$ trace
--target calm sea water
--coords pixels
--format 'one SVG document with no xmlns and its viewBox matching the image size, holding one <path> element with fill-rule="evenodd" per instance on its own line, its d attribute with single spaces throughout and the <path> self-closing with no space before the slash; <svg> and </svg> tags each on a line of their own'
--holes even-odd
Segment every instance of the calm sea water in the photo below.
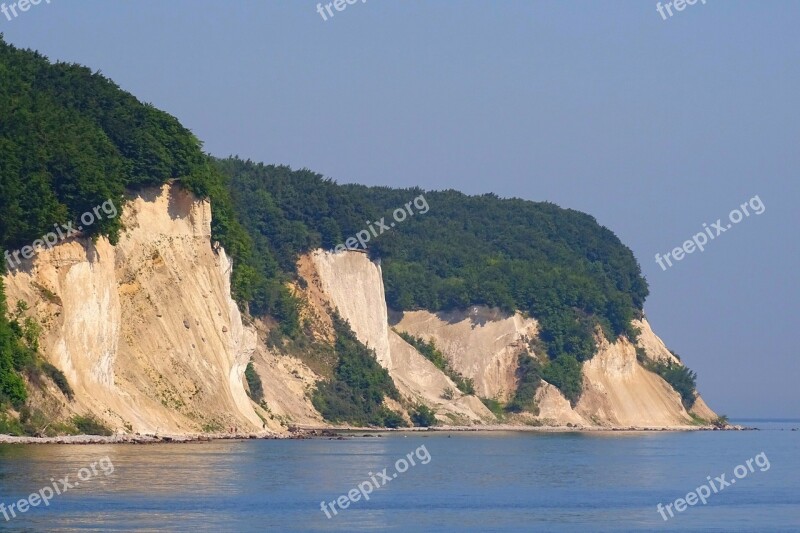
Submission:
<svg viewBox="0 0 800 533">
<path fill-rule="evenodd" d="M 88 480 L 62 494 L 7 521 L 0 512 L 0 529 L 14 531 L 463 531 L 632 531 L 636 530 L 735 531 L 800 531 L 800 431 L 789 431 L 800 421 L 752 422 L 748 425 L 764 427 L 763 431 L 739 432 L 548 434 L 520 433 L 426 433 L 340 440 L 258 441 L 140 446 L 0 446 L 0 501 L 7 506 L 68 476 L 72 484 L 80 473 Z M 734 468 L 763 453 L 751 472 L 726 488 L 665 522 L 656 509 L 657 503 L 668 504 L 725 472 L 727 480 L 735 479 Z M 380 487 L 329 518 L 319 508 L 374 477 Z M 376 474 L 386 468 L 388 482 Z"/>
</svg>

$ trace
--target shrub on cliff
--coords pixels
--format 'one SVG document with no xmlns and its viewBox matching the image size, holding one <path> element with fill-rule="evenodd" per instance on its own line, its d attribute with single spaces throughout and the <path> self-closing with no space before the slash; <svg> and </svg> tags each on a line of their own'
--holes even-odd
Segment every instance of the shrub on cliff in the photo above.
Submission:
<svg viewBox="0 0 800 533">
<path fill-rule="evenodd" d="M 17 321 L 9 320 L 7 305 L 2 283 L 0 283 L 0 404 L 9 403 L 18 409 L 23 405 L 27 398 L 27 393 L 21 372 L 31 363 L 33 355 L 24 343 L 24 334 Z M 0 266 L 0 274 L 4 270 Z"/>
<path fill-rule="evenodd" d="M 411 418 L 414 425 L 418 427 L 426 427 L 435 426 L 438 422 L 435 416 L 435 412 L 427 406 L 421 403 L 420 405 L 416 406 L 411 414 Z"/>
<path fill-rule="evenodd" d="M 101 421 L 92 415 L 87 415 L 85 416 L 76 416 L 73 418 L 73 422 L 79 434 L 88 435 L 110 436 L 114 433 Z"/>
<path fill-rule="evenodd" d="M 264 398 L 263 385 L 260 377 L 256 371 L 252 362 L 249 362 L 245 370 L 245 377 L 248 384 L 249 394 L 250 398 L 258 403 Z"/>
<path fill-rule="evenodd" d="M 48 376 L 69 400 L 74 400 L 74 392 L 69 383 L 64 373 L 60 370 L 51 364 L 44 361 L 41 366 L 43 373 Z"/>
<path fill-rule="evenodd" d="M 574 358 L 563 354 L 543 367 L 541 374 L 543 379 L 555 386 L 559 389 L 570 402 L 573 407 L 578 403 L 582 390 L 582 379 L 581 364 Z"/>
<path fill-rule="evenodd" d="M 521 353 L 518 358 L 518 363 L 516 372 L 517 382 L 517 387 L 514 397 L 507 407 L 508 411 L 515 412 L 527 411 L 534 409 L 534 397 L 541 383 L 541 377 L 542 371 L 541 364 L 533 357 L 525 353 Z"/>
</svg>

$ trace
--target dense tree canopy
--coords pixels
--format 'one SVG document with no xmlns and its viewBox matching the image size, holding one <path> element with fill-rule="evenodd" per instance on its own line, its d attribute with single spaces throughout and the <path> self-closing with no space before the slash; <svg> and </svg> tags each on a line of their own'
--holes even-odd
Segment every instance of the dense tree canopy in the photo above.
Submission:
<svg viewBox="0 0 800 533">
<path fill-rule="evenodd" d="M 397 310 L 426 309 L 434 311 L 468 307 L 477 304 L 527 312 L 541 321 L 543 338 L 552 359 L 565 354 L 583 362 L 594 353 L 593 329 L 599 325 L 610 339 L 622 334 L 635 335 L 630 321 L 640 315 L 648 289 L 632 252 L 609 230 L 597 224 L 591 216 L 551 204 L 499 198 L 495 195 L 467 196 L 456 191 L 425 192 L 420 189 L 396 189 L 337 184 L 307 170 L 293 171 L 287 167 L 256 164 L 232 158 L 218 162 L 219 169 L 229 177 L 232 195 L 241 223 L 249 229 L 270 278 L 282 271 L 292 272 L 298 254 L 317 247 L 331 248 L 368 227 L 367 223 L 381 219 L 422 194 L 430 209 L 424 214 L 415 214 L 368 244 L 369 253 L 382 259 L 388 304 Z"/>
</svg>

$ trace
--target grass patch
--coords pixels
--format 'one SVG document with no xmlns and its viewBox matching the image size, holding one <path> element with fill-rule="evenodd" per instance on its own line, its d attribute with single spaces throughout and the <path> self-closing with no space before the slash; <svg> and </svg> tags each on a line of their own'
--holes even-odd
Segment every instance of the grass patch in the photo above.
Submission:
<svg viewBox="0 0 800 533">
<path fill-rule="evenodd" d="M 22 436 L 26 434 L 20 421 L 3 413 L 4 414 L 0 414 L 0 434 L 18 436 Z"/>
<path fill-rule="evenodd" d="M 223 430 L 223 425 L 217 421 L 213 420 L 204 424 L 202 428 L 203 433 L 211 434 L 216 433 L 221 433 Z"/>
<path fill-rule="evenodd" d="M 489 398 L 481 398 L 482 403 L 500 420 L 504 419 L 506 414 L 506 409 L 504 404 L 497 399 Z"/>
<path fill-rule="evenodd" d="M 72 421 L 80 434 L 91 435 L 111 436 L 114 433 L 107 426 L 93 415 L 87 415 L 85 416 L 75 416 Z"/>
</svg>

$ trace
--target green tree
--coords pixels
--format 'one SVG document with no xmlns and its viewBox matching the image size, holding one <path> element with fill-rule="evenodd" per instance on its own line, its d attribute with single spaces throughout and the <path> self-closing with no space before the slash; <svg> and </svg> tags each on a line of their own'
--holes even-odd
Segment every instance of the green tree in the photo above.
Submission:
<svg viewBox="0 0 800 533">
<path fill-rule="evenodd" d="M 435 416 L 435 412 L 427 406 L 423 404 L 417 405 L 411 415 L 411 419 L 415 426 L 420 427 L 428 427 L 437 425 L 438 422 Z"/>
<path fill-rule="evenodd" d="M 570 402 L 573 407 L 578 403 L 582 390 L 582 379 L 581 364 L 573 357 L 566 355 L 561 355 L 547 365 L 542 369 L 542 378 L 553 385 L 559 388 L 564 395 Z"/>
</svg>

